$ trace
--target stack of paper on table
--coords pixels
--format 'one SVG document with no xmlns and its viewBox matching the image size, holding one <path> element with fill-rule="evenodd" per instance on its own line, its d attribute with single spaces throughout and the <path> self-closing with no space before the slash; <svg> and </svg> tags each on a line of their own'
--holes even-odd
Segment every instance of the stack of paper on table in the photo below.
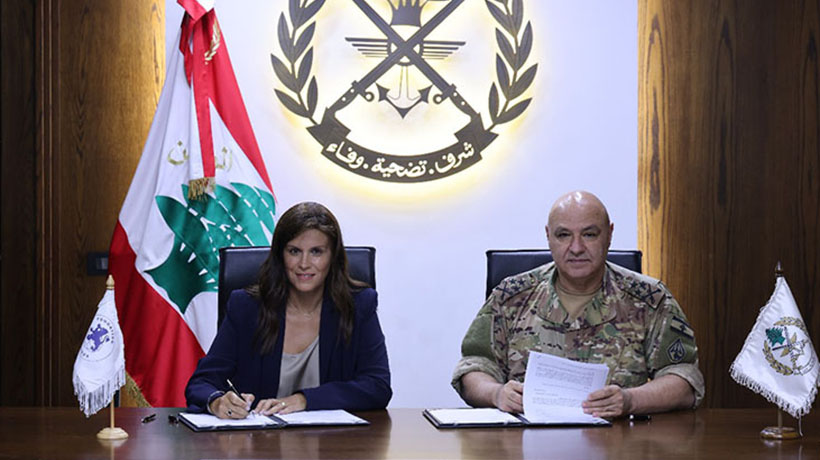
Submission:
<svg viewBox="0 0 820 460">
<path fill-rule="evenodd" d="M 210 414 L 180 413 L 179 418 L 183 423 L 195 431 L 235 430 L 248 429 L 263 429 L 314 426 L 335 426 L 368 425 L 369 422 L 344 410 L 320 410 L 316 411 L 309 411 L 297 412 L 285 415 L 276 415 L 266 416 L 253 412 L 243 419 L 222 419 Z"/>
<path fill-rule="evenodd" d="M 525 377 L 523 401 L 524 413 L 520 415 L 510 414 L 494 408 L 470 409 L 429 409 L 424 411 L 424 416 L 439 428 L 478 427 L 484 426 L 583 425 L 610 425 L 610 421 L 584 413 L 581 404 L 591 392 L 601 388 L 605 385 L 609 370 L 606 365 L 582 363 L 538 352 L 530 352 Z"/>
</svg>

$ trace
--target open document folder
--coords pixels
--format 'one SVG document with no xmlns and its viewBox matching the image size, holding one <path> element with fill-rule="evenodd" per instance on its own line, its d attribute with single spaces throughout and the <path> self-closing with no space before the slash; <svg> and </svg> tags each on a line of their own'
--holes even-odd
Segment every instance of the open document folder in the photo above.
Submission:
<svg viewBox="0 0 820 460">
<path fill-rule="evenodd" d="M 610 425 L 610 421 L 584 413 L 581 404 L 590 393 L 603 387 L 606 383 L 609 370 L 606 365 L 582 363 L 537 352 L 530 352 L 525 377 L 523 400 L 524 413 L 520 415 L 510 414 L 494 408 L 430 409 L 424 411 L 424 416 L 438 428 L 505 426 L 592 425 Z"/>
<path fill-rule="evenodd" d="M 252 412 L 245 419 L 222 419 L 210 414 L 188 413 L 184 412 L 179 414 L 179 420 L 194 431 L 240 430 L 247 429 L 270 429 L 292 427 L 321 426 L 335 426 L 368 425 L 368 421 L 342 410 L 319 410 L 297 412 L 285 415 L 273 415 L 267 416 Z"/>
</svg>

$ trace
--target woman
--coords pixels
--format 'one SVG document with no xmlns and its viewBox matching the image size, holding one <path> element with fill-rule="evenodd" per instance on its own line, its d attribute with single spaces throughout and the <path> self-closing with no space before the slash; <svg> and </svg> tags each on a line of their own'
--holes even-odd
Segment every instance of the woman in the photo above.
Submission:
<svg viewBox="0 0 820 460">
<path fill-rule="evenodd" d="M 221 418 L 244 418 L 252 409 L 265 415 L 289 413 L 302 410 L 333 409 L 363 410 L 385 408 L 392 395 L 386 347 L 376 312 L 377 296 L 374 290 L 349 277 L 347 259 L 338 222 L 331 212 L 321 204 L 308 202 L 295 205 L 281 216 L 275 228 L 270 254 L 261 268 L 258 284 L 232 293 L 228 303 L 226 316 L 207 355 L 201 359 L 186 388 L 188 411 L 209 412 Z"/>
</svg>

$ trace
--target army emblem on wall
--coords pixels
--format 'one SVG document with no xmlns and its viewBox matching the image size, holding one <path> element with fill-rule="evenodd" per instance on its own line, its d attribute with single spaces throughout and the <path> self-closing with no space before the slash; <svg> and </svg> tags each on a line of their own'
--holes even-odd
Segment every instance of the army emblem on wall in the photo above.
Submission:
<svg viewBox="0 0 820 460">
<path fill-rule="evenodd" d="M 529 62 L 533 41 L 532 25 L 524 19 L 524 0 L 486 0 L 482 9 L 488 24 L 494 24 L 494 29 L 478 32 L 492 35 L 493 51 L 484 62 L 469 62 L 473 72 L 455 72 L 449 61 L 470 50 L 471 41 L 459 35 L 476 32 L 453 26 L 454 16 L 464 5 L 464 0 L 350 0 L 342 3 L 345 15 L 355 14 L 358 28 L 335 38 L 333 45 L 349 47 L 354 53 L 333 63 L 335 71 L 318 78 L 315 70 L 317 15 L 325 6 L 325 0 L 290 0 L 287 9 L 280 14 L 277 25 L 278 50 L 270 56 L 278 84 L 274 91 L 283 108 L 304 121 L 308 132 L 321 146 L 322 156 L 346 170 L 374 180 L 405 183 L 437 180 L 463 171 L 481 160 L 481 152 L 497 138 L 496 127 L 522 116 L 532 100 L 523 96 L 534 80 L 538 65 Z M 480 97 L 466 96 L 462 89 L 485 77 L 489 87 Z M 478 20 L 466 27 L 486 29 Z"/>
</svg>

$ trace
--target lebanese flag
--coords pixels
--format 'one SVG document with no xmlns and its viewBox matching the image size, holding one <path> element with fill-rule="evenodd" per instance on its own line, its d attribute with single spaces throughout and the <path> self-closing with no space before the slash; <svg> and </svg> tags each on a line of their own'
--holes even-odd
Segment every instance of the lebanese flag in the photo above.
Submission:
<svg viewBox="0 0 820 460">
<path fill-rule="evenodd" d="M 119 216 L 110 247 L 110 272 L 114 276 L 116 304 L 124 338 L 126 369 L 152 406 L 185 406 L 184 388 L 198 361 L 209 348 L 217 330 L 218 249 L 225 246 L 269 245 L 274 227 L 275 197 L 232 68 L 226 43 L 213 10 L 213 1 L 177 0 L 186 11 L 178 37 L 179 51 L 169 58 L 166 80 L 142 155 Z"/>
</svg>

